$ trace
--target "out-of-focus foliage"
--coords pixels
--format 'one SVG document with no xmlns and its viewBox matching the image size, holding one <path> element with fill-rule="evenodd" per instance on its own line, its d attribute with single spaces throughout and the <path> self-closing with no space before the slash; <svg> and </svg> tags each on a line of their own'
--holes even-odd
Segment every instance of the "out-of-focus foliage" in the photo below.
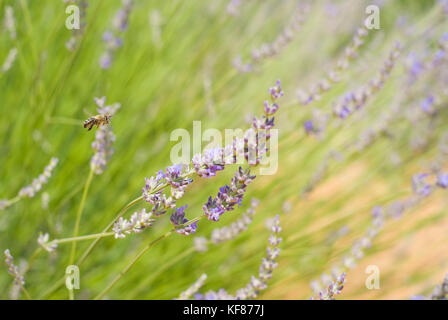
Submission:
<svg viewBox="0 0 448 320">
<path fill-rule="evenodd" d="M 260 176 L 250 185 L 242 207 L 226 214 L 218 223 L 202 220 L 195 235 L 185 236 L 175 234 L 157 244 L 116 285 L 106 297 L 117 299 L 173 299 L 205 273 L 209 276 L 202 291 L 221 288 L 232 292 L 244 285 L 257 273 L 270 234 L 265 221 L 280 213 L 283 241 L 277 267 L 262 298 L 287 299 L 306 299 L 312 296 L 309 282 L 332 269 L 351 250 L 352 242 L 363 236 L 371 223 L 371 209 L 412 194 L 411 178 L 414 173 L 430 171 L 432 162 L 439 153 L 439 141 L 448 128 L 446 60 L 442 67 L 431 70 L 413 85 L 409 84 L 413 57 L 426 62 L 437 50 L 438 41 L 448 29 L 447 15 L 437 1 L 381 1 L 381 29 L 370 31 L 356 58 L 341 75 L 341 81 L 320 99 L 307 106 L 299 104 L 296 94 L 297 88 L 307 89 L 319 81 L 344 53 L 357 29 L 363 25 L 369 1 L 311 1 L 303 25 L 294 34 L 293 40 L 278 54 L 259 63 L 256 72 L 238 73 L 231 63 L 238 54 L 247 61 L 252 50 L 274 40 L 291 18 L 297 1 L 242 0 L 236 16 L 227 13 L 228 0 L 166 1 L 135 1 L 129 17 L 129 26 L 122 34 L 123 45 L 116 51 L 110 68 L 104 71 L 98 64 L 105 47 L 102 39 L 122 1 L 89 0 L 86 25 L 78 47 L 72 52 L 65 47 L 72 34 L 65 27 L 65 2 L 56 0 L 0 0 L 2 23 L 6 6 L 13 7 L 17 34 L 15 39 L 3 28 L 0 34 L 0 64 L 12 48 L 17 48 L 17 58 L 9 70 L 0 74 L 0 199 L 14 197 L 20 189 L 41 173 L 52 157 L 59 157 L 59 163 L 47 185 L 34 198 L 22 200 L 0 212 L 0 250 L 9 248 L 20 268 L 24 268 L 38 246 L 37 241 L 40 232 L 49 232 L 51 239 L 71 237 L 82 190 L 88 175 L 94 134 L 82 128 L 83 120 L 96 113 L 93 97 L 106 96 L 109 103 L 120 102 L 122 106 L 113 117 L 112 126 L 116 136 L 115 151 L 104 174 L 94 177 L 88 194 L 80 227 L 80 235 L 100 233 L 123 206 L 140 195 L 145 178 L 170 165 L 170 150 L 176 142 L 170 141 L 170 133 L 179 127 L 192 131 L 193 120 L 200 120 L 203 129 L 247 128 L 254 114 L 261 113 L 268 88 L 279 78 L 285 90 L 275 122 L 279 133 L 279 166 L 275 175 Z M 356 267 L 348 272 L 342 298 L 408 298 L 416 294 L 429 293 L 448 270 L 448 255 L 443 245 L 448 239 L 447 195 L 442 189 L 398 219 L 389 221 Z M 81 267 L 81 289 L 76 291 L 76 298 L 93 298 L 111 281 L 143 246 L 170 229 L 168 214 L 142 233 L 121 239 L 104 238 Z M 381 68 L 396 40 L 403 45 L 402 53 L 384 87 L 357 113 L 343 121 L 332 118 L 322 136 L 306 135 L 302 125 L 316 109 L 331 113 L 333 104 L 344 94 L 369 82 Z M 26 287 L 33 298 L 68 298 L 65 287 L 44 295 L 64 275 L 70 253 L 70 244 L 61 244 L 54 254 L 40 253 L 25 275 Z M 252 196 L 261 200 L 254 221 L 245 232 L 233 240 L 200 253 L 190 250 L 195 236 L 208 236 L 214 228 L 230 224 L 243 213 Z M 189 217 L 200 215 L 207 198 L 230 180 L 234 171 L 231 167 L 212 179 L 196 179 L 178 205 L 188 204 Z M 401 106 L 401 117 L 361 152 L 345 147 L 382 122 L 381 115 Z M 405 117 L 431 93 L 440 97 L 439 111 L 435 117 L 414 123 Z M 366 265 L 377 265 L 381 271 L 381 290 L 366 290 Z M 8 299 L 14 286 L 6 267 L 0 273 L 0 298 Z M 302 192 L 326 162 L 325 175 L 309 193 Z M 89 241 L 78 242 L 78 255 L 88 247 Z M 344 227 L 348 232 L 337 235 Z M 139 204 L 134 212 L 146 205 Z"/>
</svg>

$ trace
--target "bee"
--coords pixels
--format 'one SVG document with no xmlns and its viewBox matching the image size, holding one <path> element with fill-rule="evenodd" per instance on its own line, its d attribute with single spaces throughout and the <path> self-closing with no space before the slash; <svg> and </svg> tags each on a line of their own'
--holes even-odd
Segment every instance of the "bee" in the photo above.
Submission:
<svg viewBox="0 0 448 320">
<path fill-rule="evenodd" d="M 99 125 L 100 126 L 109 124 L 111 120 L 112 116 L 107 114 L 101 114 L 88 118 L 88 119 L 84 121 L 84 123 L 83 127 L 88 129 L 89 132 L 92 128 L 92 127 L 96 125 L 98 129 Z"/>
</svg>

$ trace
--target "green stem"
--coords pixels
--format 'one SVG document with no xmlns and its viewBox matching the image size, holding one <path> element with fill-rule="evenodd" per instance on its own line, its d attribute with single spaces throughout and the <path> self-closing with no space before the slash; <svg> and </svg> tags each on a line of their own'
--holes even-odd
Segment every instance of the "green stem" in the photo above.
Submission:
<svg viewBox="0 0 448 320">
<path fill-rule="evenodd" d="M 94 172 L 91 167 L 89 173 L 89 174 L 85 184 L 80 204 L 78 208 L 74 230 L 73 236 L 76 238 L 79 232 L 79 227 L 83 210 L 85 205 L 86 200 L 89 188 L 93 178 Z M 72 265 L 75 259 L 76 251 L 76 246 L 77 242 L 73 240 L 72 244 L 70 256 L 68 265 Z M 70 296 L 72 299 L 72 294 Z"/>
<path fill-rule="evenodd" d="M 135 199 L 129 203 L 123 208 L 122 208 L 114 219 L 103 229 L 102 233 L 106 233 L 114 224 L 120 217 L 122 217 L 127 210 L 139 202 L 143 199 L 142 195 L 141 197 Z M 79 260 L 78 259 L 77 265 L 80 266 L 86 259 L 97 245 L 101 238 L 102 237 L 97 237 L 91 244 L 83 254 Z"/>
<path fill-rule="evenodd" d="M 26 289 L 21 283 L 20 286 L 20 287 L 22 291 L 23 291 L 25 295 L 27 300 L 32 300 L 32 299 L 29 293 Z"/>
<path fill-rule="evenodd" d="M 38 256 L 42 250 L 42 248 L 38 247 L 31 256 L 24 271 L 23 270 L 23 275 L 27 273 L 31 268 L 31 266 L 34 261 Z"/>
<path fill-rule="evenodd" d="M 124 215 L 129 208 L 133 206 L 139 202 L 143 200 L 143 195 L 130 202 L 124 207 L 120 210 L 116 217 L 110 222 L 102 232 L 102 233 L 106 233 L 113 225 L 118 219 Z M 80 259 L 77 262 L 77 266 L 80 267 L 91 253 L 98 243 L 102 237 L 99 237 L 94 240 L 82 255 Z M 61 278 L 40 297 L 40 299 L 43 299 L 52 293 L 57 290 L 64 284 L 65 276 Z M 168 183 L 165 183 L 151 192 L 154 193 L 159 192 L 168 186 Z M 183 176 L 186 177 L 192 176 L 195 172 L 192 170 Z"/>
<path fill-rule="evenodd" d="M 122 271 L 115 277 L 103 291 L 94 298 L 96 300 L 102 299 L 120 279 L 135 265 L 138 260 L 156 244 L 162 240 L 166 238 L 177 230 L 174 228 L 169 231 L 163 235 L 156 239 L 151 242 L 140 251 Z M 193 219 L 182 225 L 178 226 L 179 229 L 183 227 L 191 224 L 205 217 L 205 215 L 201 215 Z"/>
<path fill-rule="evenodd" d="M 134 299 L 136 295 L 138 295 L 144 288 L 148 288 L 148 287 L 154 279 L 155 279 L 166 270 L 180 261 L 191 254 L 195 252 L 195 247 L 191 247 L 179 254 L 174 258 L 170 260 L 169 260 L 164 264 L 162 266 L 158 267 L 156 271 L 154 272 L 148 277 L 138 285 L 138 287 L 134 289 L 130 296 L 127 298 L 131 299 Z"/>
<path fill-rule="evenodd" d="M 154 240 L 144 247 L 131 261 L 111 282 L 107 285 L 108 286 L 93 299 L 97 300 L 102 299 L 112 288 L 136 263 L 143 255 L 147 252 L 156 244 L 173 233 L 176 229 L 172 229 L 166 233 L 158 238 Z"/>
<path fill-rule="evenodd" d="M 82 214 L 86 200 L 88 191 L 92 180 L 93 178 L 94 173 L 92 169 L 90 169 L 88 177 L 85 184 L 80 204 L 77 213 L 75 225 L 74 230 L 74 237 L 78 237 L 77 236 L 79 232 L 79 227 Z M 69 261 L 69 265 L 73 264 L 75 256 L 76 250 L 76 242 L 73 242 Z"/>
<path fill-rule="evenodd" d="M 74 242 L 86 240 L 97 239 L 114 235 L 116 233 L 112 232 L 102 232 L 104 233 L 93 234 L 81 236 L 73 237 L 66 238 L 56 239 L 50 242 L 49 244 L 57 244 L 70 242 Z"/>
<path fill-rule="evenodd" d="M 105 234 L 113 225 L 128 209 L 142 200 L 143 200 L 142 195 L 127 204 L 126 206 L 122 208 L 114 219 L 107 226 L 100 234 Z M 102 237 L 96 237 L 95 239 L 86 250 L 81 257 L 77 262 L 77 266 L 80 267 L 92 251 L 96 246 Z M 38 299 L 43 299 L 57 290 L 63 285 L 65 280 L 65 276 L 58 280 L 55 284 L 42 294 L 42 296 Z"/>
</svg>

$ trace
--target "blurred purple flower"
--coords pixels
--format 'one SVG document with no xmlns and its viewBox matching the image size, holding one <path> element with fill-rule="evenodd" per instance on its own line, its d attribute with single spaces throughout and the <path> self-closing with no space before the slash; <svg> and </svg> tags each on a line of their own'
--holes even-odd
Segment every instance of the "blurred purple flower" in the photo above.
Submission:
<svg viewBox="0 0 448 320">
<path fill-rule="evenodd" d="M 415 174 L 412 178 L 412 185 L 414 193 L 421 196 L 428 196 L 431 192 L 431 185 L 426 182 L 425 179 L 430 175 L 425 173 L 421 173 L 419 174 Z"/>
<path fill-rule="evenodd" d="M 437 177 L 437 185 L 443 188 L 447 188 L 448 186 L 448 174 L 439 174 Z"/>
</svg>

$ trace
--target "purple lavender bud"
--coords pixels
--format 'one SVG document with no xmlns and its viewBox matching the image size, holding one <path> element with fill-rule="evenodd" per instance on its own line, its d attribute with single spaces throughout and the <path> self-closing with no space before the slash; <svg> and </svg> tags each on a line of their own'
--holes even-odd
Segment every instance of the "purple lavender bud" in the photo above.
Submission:
<svg viewBox="0 0 448 320">
<path fill-rule="evenodd" d="M 435 101 L 435 99 L 433 95 L 429 95 L 428 97 L 424 99 L 421 103 L 421 108 L 425 113 L 432 114 L 434 113 L 434 108 L 433 108 Z"/>
<path fill-rule="evenodd" d="M 216 172 L 223 170 L 225 165 L 224 156 L 224 150 L 219 147 L 215 148 L 211 148 L 205 150 L 203 155 L 199 154 L 194 155 L 192 159 L 193 168 L 194 168 L 197 174 L 201 177 L 211 177 L 216 176 Z"/>
<path fill-rule="evenodd" d="M 255 177 L 251 175 L 249 170 L 244 171 L 240 166 L 231 181 L 231 186 L 226 185 L 220 188 L 219 192 L 215 198 L 209 197 L 207 202 L 203 206 L 204 215 L 208 216 L 208 219 L 214 221 L 219 221 L 219 217 L 227 211 L 233 210 L 235 205 L 238 204 L 240 205 L 246 191 L 247 185 L 251 183 Z"/>
<path fill-rule="evenodd" d="M 279 108 L 278 104 L 274 103 L 271 104 L 267 101 L 265 101 L 264 104 L 264 111 L 267 116 L 270 116 L 276 113 Z"/>
<path fill-rule="evenodd" d="M 402 216 L 405 209 L 403 203 L 400 201 L 393 201 L 388 207 L 388 215 L 398 219 L 399 218 Z"/>
<path fill-rule="evenodd" d="M 126 234 L 136 233 L 140 233 L 146 228 L 152 225 L 155 220 L 152 217 L 152 212 L 147 212 L 144 208 L 142 210 L 133 214 L 129 220 L 125 219 L 121 216 L 114 224 L 112 231 L 115 233 L 114 236 L 116 239 L 121 238 L 125 238 Z"/>
<path fill-rule="evenodd" d="M 340 118 L 345 119 L 346 119 L 351 113 L 350 109 L 346 106 L 344 106 L 346 105 L 342 106 L 341 110 L 339 110 L 338 115 Z"/>
<path fill-rule="evenodd" d="M 314 125 L 312 121 L 313 120 L 307 120 L 309 121 L 305 121 L 304 126 L 306 133 L 309 134 L 314 132 Z"/>
<path fill-rule="evenodd" d="M 109 30 L 108 30 L 104 32 L 102 37 L 103 41 L 107 43 L 113 41 L 114 37 L 113 33 Z"/>
<path fill-rule="evenodd" d="M 106 52 L 101 56 L 100 61 L 100 67 L 103 69 L 109 69 L 111 65 L 112 59 L 111 54 L 108 52 Z"/>
<path fill-rule="evenodd" d="M 180 233 L 178 234 L 188 235 L 196 232 L 197 226 L 197 222 L 192 223 L 188 225 L 187 225 L 180 228 L 177 227 L 181 226 L 189 221 L 185 216 L 185 210 L 187 207 L 187 205 L 185 205 L 174 210 L 171 215 L 170 220 L 172 223 L 176 228 L 176 232 Z"/>
<path fill-rule="evenodd" d="M 334 296 L 340 294 L 344 286 L 346 278 L 346 273 L 344 272 L 333 282 L 331 282 L 325 290 L 319 293 L 319 296 L 320 300 L 334 300 Z"/>
<path fill-rule="evenodd" d="M 425 173 L 421 173 L 419 174 L 415 174 L 412 178 L 412 185 L 414 193 L 418 195 L 426 197 L 427 196 L 431 193 L 431 185 L 427 183 L 426 183 L 425 179 L 430 175 Z"/>
<path fill-rule="evenodd" d="M 188 221 L 185 217 L 185 212 L 184 212 L 187 207 L 187 205 L 185 205 L 174 210 L 172 214 L 171 215 L 170 220 L 174 226 L 178 226 L 183 224 L 187 221 Z"/>
<path fill-rule="evenodd" d="M 270 96 L 271 94 L 271 99 L 274 101 L 283 96 L 284 94 L 283 90 L 282 89 L 280 80 L 278 80 L 276 81 L 276 85 L 275 87 L 271 87 L 269 90 Z"/>
<path fill-rule="evenodd" d="M 382 216 L 382 207 L 380 206 L 375 206 L 372 210 L 372 216 L 373 218 L 377 218 Z"/>
<path fill-rule="evenodd" d="M 437 177 L 437 185 L 445 189 L 446 188 L 448 187 L 448 174 L 439 174 Z"/>
<path fill-rule="evenodd" d="M 14 259 L 12 255 L 10 253 L 9 249 L 8 249 L 4 251 L 5 257 L 5 263 L 7 264 L 8 268 L 8 273 L 12 276 L 14 277 L 14 281 L 16 285 L 21 285 L 21 286 L 25 285 L 25 281 L 23 276 L 20 273 L 19 269 L 14 263 Z"/>
</svg>

